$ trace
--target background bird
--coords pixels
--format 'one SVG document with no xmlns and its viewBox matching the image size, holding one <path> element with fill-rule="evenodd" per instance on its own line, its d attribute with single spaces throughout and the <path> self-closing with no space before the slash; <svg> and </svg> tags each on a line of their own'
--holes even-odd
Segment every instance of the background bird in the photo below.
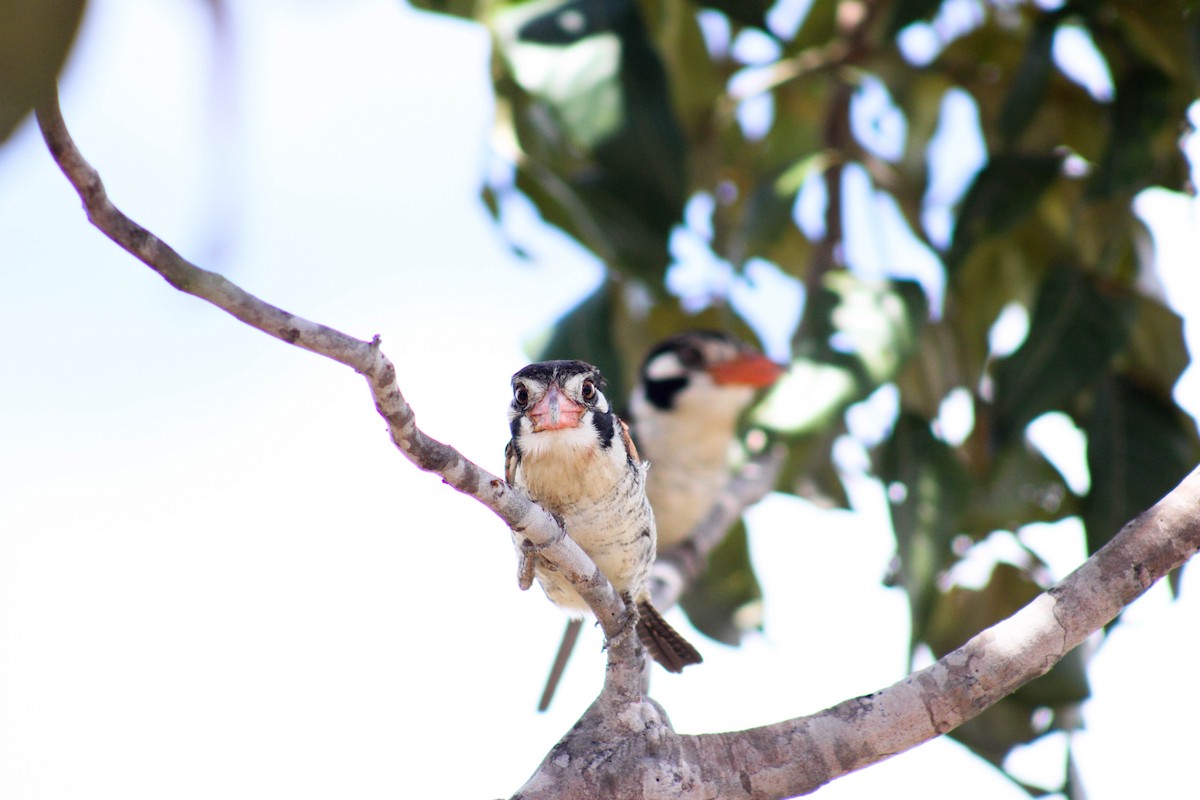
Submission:
<svg viewBox="0 0 1200 800">
<path fill-rule="evenodd" d="M 639 370 L 637 384 L 630 399 L 634 437 L 650 465 L 646 481 L 646 493 L 654 512 L 658 531 L 656 553 L 685 539 L 707 512 L 728 477 L 730 459 L 736 440 L 738 418 L 752 403 L 758 390 L 774 383 L 784 370 L 735 336 L 718 331 L 698 330 L 681 333 L 659 342 L 648 352 Z M 537 710 L 547 710 L 580 631 L 579 620 L 572 620 L 567 626 Z"/>
<path fill-rule="evenodd" d="M 630 403 L 634 437 L 645 459 L 651 464 L 645 488 L 659 524 L 657 546 L 659 553 L 685 539 L 709 510 L 715 497 L 729 479 L 730 463 L 737 440 L 737 422 L 744 411 L 752 404 L 759 390 L 773 384 L 785 370 L 736 337 L 720 331 L 697 330 L 675 335 L 657 344 L 645 357 Z"/>
<path fill-rule="evenodd" d="M 637 608 L 637 634 L 653 659 L 673 673 L 701 660 L 699 653 L 668 624 L 650 602 L 647 579 L 655 554 L 656 530 L 654 516 L 645 493 L 646 468 L 633 445 L 626 425 L 618 418 L 602 390 L 603 381 L 596 367 L 577 360 L 539 362 L 521 369 L 512 378 L 513 398 L 508 412 L 512 437 L 506 450 L 506 479 L 560 519 L 567 534 L 585 551 L 617 591 Z M 570 613 L 582 616 L 589 608 L 562 573 L 547 567 L 534 555 L 533 574 L 551 601 Z M 514 535 L 520 558 L 528 557 Z"/>
</svg>

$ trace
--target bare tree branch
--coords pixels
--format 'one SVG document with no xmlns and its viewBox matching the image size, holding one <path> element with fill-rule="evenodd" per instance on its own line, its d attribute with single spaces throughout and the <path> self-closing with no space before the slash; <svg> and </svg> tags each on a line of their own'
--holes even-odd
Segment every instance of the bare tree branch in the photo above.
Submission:
<svg viewBox="0 0 1200 800">
<path fill-rule="evenodd" d="M 555 797 L 594 797 L 599 786 L 605 798 L 710 798 L 760 800 L 804 795 L 843 775 L 878 762 L 948 732 L 1049 669 L 1157 581 L 1200 551 L 1200 471 L 1198 467 L 1169 495 L 1131 522 L 1108 544 L 1067 577 L 1007 619 L 987 629 L 930 666 L 881 691 L 846 701 L 816 714 L 739 732 L 690 736 L 675 736 L 658 707 L 645 709 L 641 718 L 631 715 L 620 739 L 580 741 L 572 730 L 516 796 L 525 800 Z M 611 764 L 584 760 L 583 754 L 607 749 L 620 753 L 619 770 L 635 777 L 621 782 Z M 584 734 L 594 736 L 600 731 L 591 727 Z"/>
<path fill-rule="evenodd" d="M 287 343 L 327 357 L 354 369 L 367 379 L 378 413 L 386 420 L 392 441 L 406 458 L 422 470 L 439 475 L 446 484 L 484 504 L 509 526 L 516 540 L 564 573 L 591 607 L 610 641 L 620 636 L 625 622 L 625 605 L 603 574 L 549 513 L 531 500 L 526 493 L 468 460 L 454 448 L 429 437 L 416 426 L 414 413 L 400 391 L 394 365 L 381 351 L 379 338 L 363 341 L 278 308 L 250 294 L 222 276 L 193 265 L 156 236 L 120 211 L 109 199 L 98 173 L 83 157 L 65 126 L 56 92 L 36 112 L 38 123 L 50 152 L 82 200 L 90 223 L 181 291 L 203 299 L 245 323 Z M 623 696 L 637 695 L 641 682 L 642 661 L 634 644 L 620 641 L 621 646 L 610 647 L 607 688 Z"/>
</svg>

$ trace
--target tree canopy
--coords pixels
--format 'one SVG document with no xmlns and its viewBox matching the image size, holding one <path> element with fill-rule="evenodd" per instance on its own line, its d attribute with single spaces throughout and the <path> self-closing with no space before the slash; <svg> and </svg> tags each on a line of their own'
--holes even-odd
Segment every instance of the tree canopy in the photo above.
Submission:
<svg viewBox="0 0 1200 800">
<path fill-rule="evenodd" d="M 512 173 L 485 186 L 484 198 L 502 226 L 517 194 L 606 264 L 610 280 L 556 323 L 543 355 L 588 359 L 626 386 L 642 352 L 664 334 L 700 324 L 750 330 L 727 296 L 714 295 L 699 314 L 669 288 L 681 234 L 702 240 L 710 258 L 739 276 L 766 264 L 802 282 L 804 311 L 791 339 L 791 373 L 764 401 L 749 421 L 788 443 L 790 457 L 778 489 L 836 505 L 848 503 L 833 450 L 849 408 L 884 387 L 896 397 L 895 421 L 871 449 L 873 474 L 888 487 L 898 558 L 891 580 L 908 592 L 913 649 L 943 655 L 980 629 L 1014 612 L 1041 590 L 1044 566 L 1031 550 L 1020 564 L 999 563 L 982 589 L 946 580 L 974 544 L 997 532 L 1078 516 L 1090 554 L 1188 472 L 1200 456 L 1196 426 L 1171 393 L 1189 360 L 1180 320 L 1156 290 L 1154 255 L 1133 200 L 1145 188 L 1192 189 L 1180 141 L 1189 107 L 1200 94 L 1200 13 L 1188 2 L 937 2 L 814 0 L 795 19 L 768 3 L 608 0 L 466 3 L 429 1 L 420 7 L 481 19 L 494 34 L 498 140 L 509 144 Z M 952 734 L 997 766 L 1016 744 L 1080 723 L 1074 710 L 1089 694 L 1084 657 L 1079 653 Z M 714 557 L 709 574 L 683 602 L 694 623 L 717 640 L 737 642 L 739 610 L 760 599 L 741 527 Z M 1027 434 L 1031 422 L 1058 413 L 1086 436 L 1088 482 L 1074 486 Z M 990 336 L 1004 316 L 1025 332 L 1007 349 Z M 877 264 L 854 263 L 853 247 L 878 248 Z M 936 266 L 916 275 L 913 252 Z M 870 188 L 851 198 L 849 184 L 857 178 Z M 803 211 L 805 195 L 817 195 L 816 213 Z M 968 422 L 950 425 L 951 402 Z"/>
</svg>

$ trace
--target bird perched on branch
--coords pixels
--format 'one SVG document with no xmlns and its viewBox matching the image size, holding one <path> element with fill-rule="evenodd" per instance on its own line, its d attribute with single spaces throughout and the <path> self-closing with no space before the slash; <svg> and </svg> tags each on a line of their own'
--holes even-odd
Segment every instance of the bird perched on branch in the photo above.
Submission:
<svg viewBox="0 0 1200 800">
<path fill-rule="evenodd" d="M 680 333 L 658 343 L 647 354 L 639 370 L 638 383 L 630 399 L 634 434 L 650 465 L 645 489 L 657 522 L 657 551 L 661 551 L 685 539 L 708 511 L 729 475 L 729 460 L 739 416 L 750 406 L 758 390 L 773 384 L 785 370 L 733 335 L 717 331 L 697 330 Z M 567 626 L 537 710 L 547 709 L 580 631 L 579 620 L 572 620 Z"/>
<path fill-rule="evenodd" d="M 630 403 L 633 432 L 644 457 L 651 464 L 646 489 L 658 523 L 657 551 L 661 552 L 687 538 L 709 510 L 715 497 L 729 479 L 731 448 L 736 440 L 738 419 L 755 398 L 759 390 L 773 385 L 785 369 L 737 338 L 721 331 L 696 330 L 675 335 L 654 346 L 644 359 Z"/>
<path fill-rule="evenodd" d="M 646 466 L 641 462 L 624 422 L 618 418 L 602 391 L 603 381 L 597 368 L 580 360 L 538 362 L 521 369 L 512 378 L 513 397 L 508 413 L 512 437 L 506 449 L 506 477 L 508 482 L 525 490 L 533 500 L 560 519 L 567 534 L 584 550 L 637 614 L 637 635 L 654 660 L 673 673 L 702 660 L 700 654 L 666 622 L 650 602 L 647 578 L 655 556 L 656 531 L 654 517 L 645 493 Z M 534 556 L 533 573 L 551 601 L 573 615 L 583 615 L 589 608 L 562 573 L 544 567 Z"/>
</svg>

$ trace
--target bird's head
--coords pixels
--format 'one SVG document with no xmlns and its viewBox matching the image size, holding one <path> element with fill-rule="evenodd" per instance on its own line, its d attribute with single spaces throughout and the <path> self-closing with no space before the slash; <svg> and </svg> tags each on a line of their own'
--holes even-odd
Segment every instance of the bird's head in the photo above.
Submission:
<svg viewBox="0 0 1200 800">
<path fill-rule="evenodd" d="M 771 386 L 785 371 L 783 367 L 775 363 L 732 335 L 719 331 L 697 330 L 678 334 L 662 341 L 647 354 L 640 371 L 638 391 L 645 402 L 654 410 L 662 412 L 695 408 L 697 412 L 734 418 L 749 405 L 757 390 Z"/>
<path fill-rule="evenodd" d="M 575 431 L 587 433 L 594 430 L 605 447 L 611 441 L 614 423 L 611 407 L 603 392 L 604 381 L 598 369 L 582 361 L 560 360 L 535 363 L 523 368 L 512 376 L 512 399 L 508 413 L 513 438 L 557 432 L 569 435 Z"/>
</svg>

